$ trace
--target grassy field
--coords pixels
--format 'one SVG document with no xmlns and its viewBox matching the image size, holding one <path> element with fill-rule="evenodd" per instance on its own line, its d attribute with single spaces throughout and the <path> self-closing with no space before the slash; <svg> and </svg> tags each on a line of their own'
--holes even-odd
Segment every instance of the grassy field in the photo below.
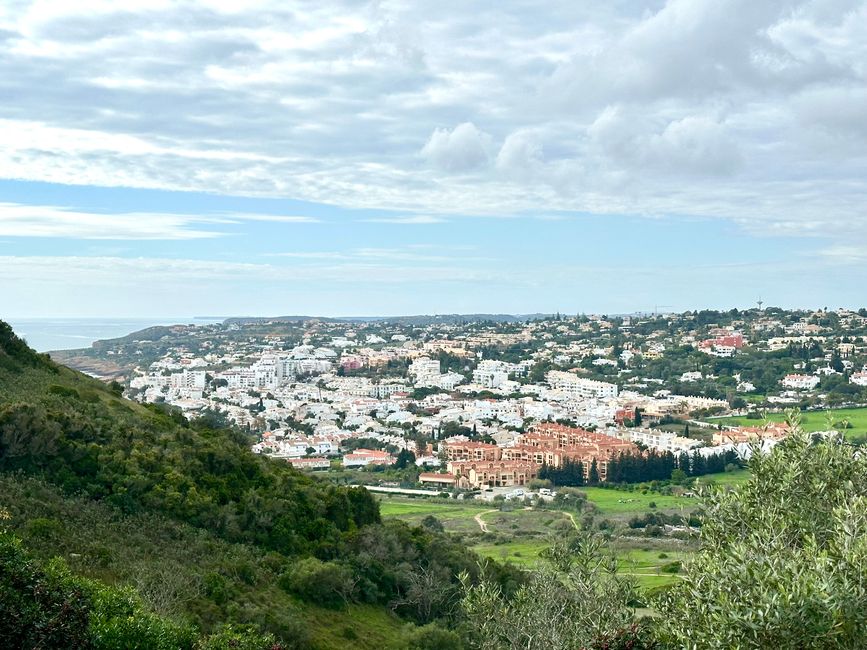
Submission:
<svg viewBox="0 0 867 650">
<path fill-rule="evenodd" d="M 476 500 L 459 501 L 428 498 L 385 497 L 380 497 L 380 510 L 383 517 L 398 517 L 402 519 L 409 519 L 415 517 L 423 518 L 428 515 L 433 514 L 440 518 L 456 516 L 473 517 L 480 511 L 491 509 L 491 505 Z"/>
<path fill-rule="evenodd" d="M 381 496 L 380 501 L 382 514 L 416 524 L 431 514 L 449 531 L 463 535 L 467 545 L 483 557 L 529 567 L 540 561 L 542 552 L 579 524 L 584 514 L 553 510 L 536 510 L 517 505 L 511 509 L 502 511 L 493 503 L 453 502 L 436 499 L 413 499 L 397 496 Z M 643 589 L 670 584 L 678 579 L 677 575 L 663 571 L 664 565 L 684 559 L 690 548 L 677 540 L 653 538 L 615 538 L 608 548 L 617 558 L 618 568 L 623 574 L 632 576 Z M 597 516 L 623 521 L 629 517 L 652 511 L 648 504 L 655 503 L 658 510 L 670 512 L 692 509 L 698 505 L 694 498 L 596 488 L 585 488 L 588 499 L 598 507 Z M 484 522 L 488 532 L 481 531 L 476 516 Z M 734 478 L 732 473 L 723 476 Z"/>
<path fill-rule="evenodd" d="M 547 539 L 523 540 L 514 539 L 498 543 L 482 542 L 475 544 L 471 548 L 483 557 L 489 557 L 499 561 L 510 562 L 525 566 L 531 566 L 539 561 L 541 552 L 553 545 L 553 540 Z"/>
<path fill-rule="evenodd" d="M 821 411 L 809 411 L 801 413 L 803 427 L 805 431 L 811 432 L 829 430 L 828 420 L 830 415 L 832 422 L 832 427 L 843 431 L 847 438 L 858 438 L 867 436 L 867 408 L 849 408 L 847 409 L 833 409 Z M 764 421 L 749 419 L 742 417 L 723 417 L 707 420 L 712 423 L 735 426 L 761 426 Z M 785 413 L 769 413 L 767 419 L 772 422 L 783 422 L 787 417 Z M 852 428 L 842 428 L 842 421 L 848 422 Z"/>
<path fill-rule="evenodd" d="M 690 555 L 688 550 L 672 550 L 668 548 L 629 548 L 615 543 L 609 550 L 615 554 L 619 573 L 633 577 L 642 588 L 649 588 L 670 584 L 678 579 L 677 574 L 665 572 L 662 568 L 671 563 L 682 561 Z M 551 541 L 539 540 L 531 541 L 516 540 L 502 543 L 479 543 L 472 547 L 478 554 L 500 561 L 513 563 L 522 566 L 530 567 L 540 561 L 542 552 L 551 545 Z M 651 546 L 658 542 L 647 540 L 646 545 Z"/>
<path fill-rule="evenodd" d="M 385 518 L 392 517 L 400 519 L 412 525 L 419 525 L 428 516 L 433 515 L 448 531 L 465 533 L 476 532 L 481 532 L 479 524 L 474 520 L 475 516 L 493 508 L 492 504 L 473 501 L 447 501 L 438 499 L 424 498 L 414 499 L 403 497 L 380 497 L 380 513 Z"/>
<path fill-rule="evenodd" d="M 681 562 L 689 557 L 689 552 L 679 550 L 642 548 L 638 549 L 631 548 L 627 549 L 619 548 L 614 550 L 618 564 L 618 571 L 625 575 L 631 575 L 645 588 L 654 587 L 666 584 L 670 584 L 677 580 L 677 572 L 666 572 L 664 568 L 675 563 Z"/>
<path fill-rule="evenodd" d="M 341 650 L 347 648 L 359 648 L 372 650 L 395 649 L 402 647 L 401 638 L 401 630 L 411 629 L 412 625 L 408 624 L 386 610 L 371 605 L 357 604 L 350 605 L 342 610 L 334 610 L 312 606 L 308 603 L 296 602 L 311 636 L 311 640 L 319 650 Z"/>
<path fill-rule="evenodd" d="M 689 425 L 689 433 L 688 437 L 708 442 L 712 441 L 712 437 L 717 428 L 709 425 L 705 429 L 694 425 Z M 686 431 L 686 424 L 676 423 L 672 423 L 653 427 L 663 431 L 670 431 L 682 436 Z"/>
<path fill-rule="evenodd" d="M 697 478 L 696 482 L 701 484 L 726 485 L 737 485 L 750 479 L 751 474 L 749 470 L 745 469 L 740 469 L 732 472 L 710 474 Z"/>
<path fill-rule="evenodd" d="M 645 494 L 630 491 L 592 487 L 580 488 L 586 494 L 589 501 L 596 505 L 600 512 L 604 515 L 628 515 L 641 514 L 654 510 L 650 506 L 651 502 L 655 504 L 657 510 L 670 511 L 676 511 L 681 509 L 690 510 L 698 506 L 695 499 L 688 497 L 670 496 L 649 492 Z"/>
</svg>

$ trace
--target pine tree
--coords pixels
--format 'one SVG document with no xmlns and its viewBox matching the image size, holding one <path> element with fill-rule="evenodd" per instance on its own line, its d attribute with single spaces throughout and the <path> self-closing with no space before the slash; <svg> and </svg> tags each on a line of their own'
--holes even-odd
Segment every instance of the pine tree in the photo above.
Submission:
<svg viewBox="0 0 867 650">
<path fill-rule="evenodd" d="M 701 476 L 707 473 L 706 464 L 705 458 L 697 450 L 693 452 L 691 460 L 692 462 L 692 476 Z"/>
<path fill-rule="evenodd" d="M 597 462 L 596 458 L 594 457 L 591 463 L 588 479 L 588 485 L 597 485 L 600 481 Z"/>
<path fill-rule="evenodd" d="M 686 451 L 681 452 L 678 458 L 678 468 L 682 470 L 687 476 L 691 476 L 691 467 L 689 455 Z"/>
</svg>

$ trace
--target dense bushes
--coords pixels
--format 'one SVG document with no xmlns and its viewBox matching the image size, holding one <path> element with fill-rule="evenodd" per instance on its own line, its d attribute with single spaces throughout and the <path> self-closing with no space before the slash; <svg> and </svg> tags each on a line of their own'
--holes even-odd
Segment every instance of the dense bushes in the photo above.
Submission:
<svg viewBox="0 0 867 650">
<path fill-rule="evenodd" d="M 280 579 L 280 586 L 288 591 L 297 595 L 303 599 L 325 607 L 336 608 L 346 605 L 353 596 L 354 584 L 352 571 L 346 566 L 336 562 L 324 562 L 315 558 L 305 558 L 295 563 Z"/>
<path fill-rule="evenodd" d="M 867 588 L 862 577 L 867 556 L 867 460 L 850 445 L 831 441 L 816 441 L 806 434 L 796 434 L 766 455 L 755 454 L 750 463 L 751 479 L 733 491 L 715 490 L 706 495 L 701 552 L 684 566 L 683 577 L 654 604 L 660 614 L 658 631 L 661 639 L 673 647 L 732 648 L 862 648 L 867 637 Z"/>
<path fill-rule="evenodd" d="M 250 454 L 245 436 L 235 431 L 192 427 L 172 413 L 155 412 L 127 404 L 94 382 L 83 389 L 57 384 L 58 376 L 45 377 L 43 371 L 27 370 L 28 379 L 38 387 L 28 392 L 28 402 L 1 403 L 11 391 L 1 390 L 17 379 L 0 369 L 0 470 L 45 475 L 69 492 L 84 493 L 93 498 L 107 500 L 125 511 L 156 510 L 217 533 L 230 540 L 250 542 L 287 554 L 308 553 L 329 554 L 339 547 L 342 534 L 379 521 L 378 504 L 366 490 L 322 484 L 284 465 Z M 85 392 L 98 396 L 84 401 Z"/>
<path fill-rule="evenodd" d="M 18 540 L 9 533 L 0 531 L 0 648 L 58 648 L 108 650 L 123 648 L 127 650 L 217 650 L 230 647 L 251 650 L 263 650 L 277 647 L 274 638 L 245 628 L 222 630 L 211 637 L 200 637 L 192 626 L 162 618 L 146 610 L 133 590 L 108 587 L 97 582 L 73 576 L 60 560 L 54 560 L 42 566 L 26 553 Z"/>
<path fill-rule="evenodd" d="M 79 647 L 88 634 L 88 612 L 83 592 L 58 565 L 50 565 L 44 570 L 39 570 L 27 556 L 17 541 L 10 534 L 0 533 L 0 647 L 18 648 L 33 647 Z"/>
<path fill-rule="evenodd" d="M 0 369 L 17 372 L 24 367 L 41 367 L 53 370 L 51 365 L 46 356 L 36 353 L 20 338 L 14 332 L 9 324 L 0 319 Z"/>
</svg>

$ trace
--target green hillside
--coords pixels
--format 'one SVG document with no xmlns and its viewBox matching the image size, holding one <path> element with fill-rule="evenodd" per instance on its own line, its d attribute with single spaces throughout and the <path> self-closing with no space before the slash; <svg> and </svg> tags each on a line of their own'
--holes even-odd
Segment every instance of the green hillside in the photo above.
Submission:
<svg viewBox="0 0 867 650">
<path fill-rule="evenodd" d="M 239 431 L 214 429 L 204 422 L 188 422 L 176 412 L 126 401 L 109 386 L 51 362 L 46 356 L 34 353 L 0 320 L 0 508 L 9 513 L 8 526 L 37 564 L 59 555 L 74 573 L 111 585 L 132 585 L 143 601 L 143 609 L 207 633 L 217 631 L 224 623 L 251 624 L 259 631 L 271 633 L 287 647 L 351 647 L 406 647 L 417 625 L 440 621 L 446 626 L 459 598 L 458 574 L 464 570 L 475 580 L 481 575 L 477 557 L 441 532 L 393 521 L 382 525 L 377 502 L 365 489 L 336 487 L 249 452 L 249 441 Z M 489 562 L 484 572 L 507 585 L 520 578 L 513 572 Z M 422 579 L 433 581 L 437 588 L 424 589 Z"/>
</svg>

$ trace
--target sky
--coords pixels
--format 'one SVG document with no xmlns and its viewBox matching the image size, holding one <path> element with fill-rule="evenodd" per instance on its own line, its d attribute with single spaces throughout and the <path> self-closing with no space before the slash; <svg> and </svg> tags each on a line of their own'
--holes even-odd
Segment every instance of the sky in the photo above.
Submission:
<svg viewBox="0 0 867 650">
<path fill-rule="evenodd" d="M 758 301 L 786 307 L 864 307 L 867 282 L 867 0 L 689 0 L 368 2 L 296 2 L 30 1 L 0 2 L 0 318 L 279 315 L 392 315 L 430 313 L 597 313 L 747 307 Z"/>
</svg>

